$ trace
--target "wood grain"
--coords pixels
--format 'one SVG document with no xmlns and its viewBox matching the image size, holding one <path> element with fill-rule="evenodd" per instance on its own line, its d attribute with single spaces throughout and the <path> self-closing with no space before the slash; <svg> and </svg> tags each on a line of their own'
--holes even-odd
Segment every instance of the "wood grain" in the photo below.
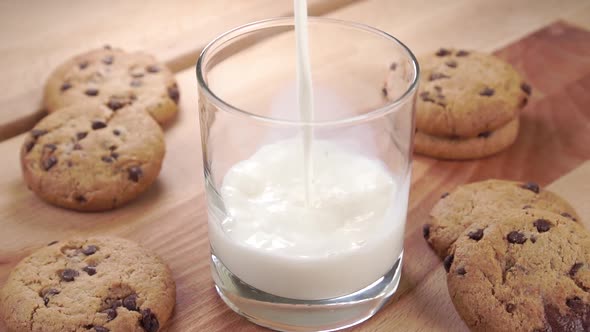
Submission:
<svg viewBox="0 0 590 332">
<path fill-rule="evenodd" d="M 153 54 L 159 59 L 169 65 L 174 73 L 193 66 L 202 48 L 217 35 L 229 29 L 249 22 L 271 17 L 292 15 L 292 1 L 261 0 L 235 1 L 229 0 L 207 1 L 180 0 L 168 1 L 120 1 L 112 0 L 93 2 L 75 2 L 64 0 L 35 2 L 7 1 L 0 2 L 0 46 L 2 79 L 0 97 L 0 141 L 27 130 L 45 114 L 41 109 L 42 87 L 46 78 L 54 67 L 73 55 L 108 44 L 130 50 L 144 50 Z M 312 15 L 321 15 L 354 2 L 353 0 L 309 0 L 309 10 Z"/>
<path fill-rule="evenodd" d="M 586 61 L 590 56 L 590 33 L 562 23 L 557 23 L 500 50 L 497 54 L 513 63 L 529 80 L 535 89 L 534 96 L 524 114 L 523 128 L 516 144 L 504 153 L 481 161 L 465 162 L 444 162 L 417 156 L 413 166 L 413 180 L 406 236 L 406 257 L 401 285 L 396 298 L 371 320 L 352 330 L 357 331 L 463 331 L 465 327 L 456 314 L 448 296 L 441 264 L 422 239 L 421 226 L 439 195 L 461 183 L 494 177 L 521 180 L 536 180 L 542 185 L 550 183 L 590 158 L 590 150 L 586 147 L 590 139 L 590 75 Z M 20 135 L 0 143 L 1 168 L 0 185 L 0 218 L 3 226 L 0 235 L 0 286 L 17 262 L 36 248 L 56 239 L 76 234 L 114 234 L 135 240 L 156 251 L 170 264 L 178 285 L 178 300 L 174 317 L 169 327 L 169 331 L 263 331 L 228 309 L 213 291 L 208 264 L 208 246 L 197 111 L 196 82 L 192 68 L 177 74 L 182 95 L 180 118 L 165 131 L 168 150 L 163 170 L 155 186 L 137 201 L 115 211 L 97 214 L 80 214 L 46 205 L 27 190 L 21 179 L 17 152 L 24 138 Z M 331 15 L 377 25 L 396 36 L 401 34 L 402 40 L 419 52 L 437 48 L 441 43 L 490 51 L 501 47 L 558 17 L 568 17 L 575 8 L 583 7 L 584 3 L 572 1 L 565 6 L 554 1 L 528 1 L 513 3 L 507 0 L 494 3 L 505 10 L 494 10 L 486 1 L 426 2 L 395 2 L 396 6 L 385 0 L 370 0 L 339 10 Z M 496 28 L 503 19 L 510 23 L 510 29 Z M 472 15 L 482 18 L 479 25 L 473 23 Z M 517 26 L 517 17 L 526 18 Z M 466 28 L 474 30 L 462 37 Z M 582 180 L 589 180 L 587 173 L 583 173 Z M 63 54 L 74 47 L 64 47 Z M 477 14 L 488 9 L 486 15 Z"/>
</svg>

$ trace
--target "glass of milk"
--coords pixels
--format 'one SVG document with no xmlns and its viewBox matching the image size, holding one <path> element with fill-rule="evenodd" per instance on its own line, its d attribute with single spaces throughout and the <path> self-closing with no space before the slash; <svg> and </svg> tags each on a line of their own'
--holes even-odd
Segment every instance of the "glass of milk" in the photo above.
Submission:
<svg viewBox="0 0 590 332">
<path fill-rule="evenodd" d="M 277 18 L 245 25 L 221 35 L 204 49 L 197 63 L 197 76 L 199 87 L 199 111 L 208 211 L 208 225 L 211 248 L 211 267 L 216 290 L 230 308 L 257 324 L 283 331 L 332 331 L 357 324 L 373 316 L 395 292 L 400 279 L 406 216 L 410 183 L 415 94 L 419 77 L 417 61 L 408 48 L 389 34 L 365 25 L 324 18 L 309 18 L 305 25 L 309 40 L 296 33 L 294 18 Z"/>
</svg>

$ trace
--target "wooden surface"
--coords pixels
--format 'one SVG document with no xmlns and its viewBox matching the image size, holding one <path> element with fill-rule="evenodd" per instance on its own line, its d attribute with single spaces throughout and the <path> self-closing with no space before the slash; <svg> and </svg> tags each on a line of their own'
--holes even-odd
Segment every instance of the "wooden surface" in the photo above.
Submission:
<svg viewBox="0 0 590 332">
<path fill-rule="evenodd" d="M 195 12 L 188 1 L 149 3 L 151 17 L 142 5 L 132 2 L 101 5 L 87 3 L 65 6 L 52 2 L 53 9 L 40 7 L 30 13 L 23 3 L 19 12 L 7 11 L 7 6 L 16 6 L 17 2 L 0 4 L 3 27 L 0 31 L 3 78 L 1 83 L 0 108 L 16 114 L 36 109 L 44 76 L 52 66 L 70 54 L 98 44 L 110 43 L 149 50 L 172 65 L 177 74 L 182 95 L 180 117 L 166 130 L 167 154 L 161 175 L 154 187 L 137 201 L 115 211 L 97 214 L 82 214 L 48 206 L 27 190 L 21 179 L 17 153 L 24 137 L 20 135 L 0 142 L 0 219 L 3 227 L 0 233 L 0 286 L 17 262 L 36 248 L 54 240 L 76 234 L 113 234 L 133 239 L 156 251 L 170 264 L 178 286 L 178 297 L 175 315 L 169 326 L 169 331 L 263 331 L 230 311 L 215 294 L 209 272 L 207 232 L 197 111 L 196 83 L 192 66 L 199 48 L 211 37 L 235 23 L 279 14 L 280 10 L 290 11 L 290 1 L 248 0 L 248 6 L 237 10 L 229 1 L 199 2 L 193 6 L 202 10 Z M 515 65 L 534 85 L 534 95 L 523 115 L 523 127 L 517 143 L 507 151 L 495 157 L 473 162 L 445 162 L 419 157 L 415 159 L 405 246 L 406 250 L 402 281 L 395 299 L 373 318 L 352 331 L 459 331 L 466 330 L 450 303 L 441 264 L 422 239 L 421 226 L 439 195 L 461 183 L 494 177 L 538 181 L 542 186 L 553 182 L 590 158 L 590 33 L 562 23 L 553 24 L 519 41 L 524 36 L 559 19 L 570 20 L 577 25 L 590 28 L 590 3 L 583 1 L 510 1 L 458 0 L 454 2 L 371 0 L 357 2 L 317 0 L 315 8 L 329 16 L 354 20 L 377 26 L 397 36 L 418 54 L 445 45 L 494 51 Z M 589 194 L 578 185 L 590 182 L 587 167 L 555 184 L 556 190 L 570 199 L 588 222 Z M 0 121 L 0 137 L 6 132 Z"/>
</svg>

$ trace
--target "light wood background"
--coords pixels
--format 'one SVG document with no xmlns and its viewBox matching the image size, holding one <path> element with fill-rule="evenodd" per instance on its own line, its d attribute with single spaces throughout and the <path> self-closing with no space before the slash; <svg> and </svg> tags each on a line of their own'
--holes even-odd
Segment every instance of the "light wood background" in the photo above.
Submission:
<svg viewBox="0 0 590 332">
<path fill-rule="evenodd" d="M 229 28 L 252 20 L 290 14 L 292 3 L 286 0 L 208 1 L 128 1 L 76 2 L 60 0 L 31 2 L 2 1 L 0 4 L 0 132 L 0 195 L 0 286 L 17 262 L 36 248 L 54 240 L 76 234 L 113 234 L 133 239 L 156 251 L 170 264 L 178 285 L 178 299 L 175 314 L 169 326 L 169 331 L 263 331 L 230 311 L 215 294 L 209 272 L 207 230 L 197 112 L 197 96 L 193 65 L 200 50 L 211 38 Z M 311 0 L 311 13 L 363 22 L 380 28 L 401 39 L 417 54 L 444 46 L 453 46 L 493 52 L 514 64 L 533 83 L 534 95 L 523 115 L 523 128 L 515 146 L 495 157 L 473 162 L 444 162 L 421 157 L 415 159 L 405 247 L 406 251 L 401 285 L 395 299 L 371 320 L 351 330 L 358 331 L 461 331 L 466 329 L 454 310 L 447 293 L 441 264 L 422 239 L 421 226 L 439 195 L 461 183 L 493 177 L 537 181 L 543 186 L 553 182 L 590 158 L 590 35 L 574 26 L 590 29 L 590 1 L 482 0 L 429 1 L 377 0 L 354 1 L 334 0 Z M 17 152 L 25 137 L 16 134 L 28 129 L 42 114 L 39 107 L 43 81 L 52 68 L 70 55 L 107 43 L 129 49 L 146 49 L 170 65 L 177 74 L 181 93 L 181 112 L 178 120 L 166 128 L 167 155 L 161 175 L 154 187 L 134 203 L 108 213 L 82 214 L 48 206 L 27 190 L 21 178 Z M 590 198 L 587 189 L 580 189 L 590 178 L 587 167 L 557 183 L 554 188 L 572 201 L 588 222 Z M 574 24 L 554 23 L 559 19 Z"/>
</svg>

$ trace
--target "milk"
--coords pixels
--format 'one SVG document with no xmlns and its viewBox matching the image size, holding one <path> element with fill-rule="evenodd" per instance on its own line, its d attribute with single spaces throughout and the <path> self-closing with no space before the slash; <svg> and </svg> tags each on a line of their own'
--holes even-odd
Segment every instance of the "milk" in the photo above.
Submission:
<svg viewBox="0 0 590 332">
<path fill-rule="evenodd" d="M 297 103 L 302 122 L 312 122 L 314 117 L 313 98 L 313 88 L 311 74 L 311 68 L 309 56 L 309 52 L 307 14 L 307 0 L 294 0 L 295 27 L 296 31 L 296 53 L 297 59 L 296 68 L 297 90 Z M 303 160 L 305 172 L 305 177 L 306 203 L 311 204 L 311 183 L 313 176 L 312 159 L 310 153 L 313 140 L 313 132 L 311 126 L 303 126 Z"/>
<path fill-rule="evenodd" d="M 209 208 L 209 237 L 214 254 L 230 271 L 244 282 L 262 291 L 285 298 L 305 300 L 318 300 L 348 295 L 369 286 L 390 271 L 402 253 L 403 238 L 409 186 L 409 175 L 394 179 L 380 160 L 368 158 L 348 150 L 333 142 L 315 139 L 310 125 L 304 125 L 300 137 L 277 142 L 263 146 L 249 158 L 232 166 L 224 176 L 219 192 L 226 211 Z M 297 54 L 297 103 L 302 122 L 309 123 L 314 119 L 312 84 L 307 36 L 307 6 L 305 1 L 295 0 L 295 11 Z"/>
<path fill-rule="evenodd" d="M 219 221 L 219 214 L 209 213 L 209 236 L 214 253 L 232 273 L 251 286 L 274 295 L 295 299 L 325 299 L 349 294 L 368 286 L 389 271 L 401 254 L 409 184 L 408 178 L 394 179 L 380 161 L 368 159 L 328 141 L 315 140 L 309 155 L 313 158 L 312 204 L 307 206 L 305 195 L 305 176 L 301 161 L 302 149 L 301 139 L 297 138 L 264 146 L 248 159 L 235 164 L 224 177 L 220 192 L 227 211 L 227 218 Z"/>
</svg>

